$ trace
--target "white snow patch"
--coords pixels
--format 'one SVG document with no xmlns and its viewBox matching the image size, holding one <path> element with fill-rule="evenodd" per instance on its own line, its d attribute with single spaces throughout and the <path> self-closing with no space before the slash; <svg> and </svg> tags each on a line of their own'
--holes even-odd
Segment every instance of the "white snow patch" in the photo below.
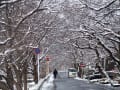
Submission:
<svg viewBox="0 0 120 90">
<path fill-rule="evenodd" d="M 53 83 L 54 79 L 53 75 L 51 75 L 48 81 L 46 81 L 43 85 L 42 90 L 53 90 L 53 85 L 54 87 Z"/>
<path fill-rule="evenodd" d="M 62 13 L 57 16 L 60 18 L 65 18 L 64 14 Z"/>
<path fill-rule="evenodd" d="M 6 30 L 1 30 L 0 32 L 6 32 Z"/>
<path fill-rule="evenodd" d="M 16 50 L 17 49 L 7 49 L 5 52 L 5 54 L 9 54 L 7 53 L 12 52 Z"/>
<path fill-rule="evenodd" d="M 1 53 L 0 52 L 0 56 L 3 56 L 5 54 Z"/>
<path fill-rule="evenodd" d="M 40 79 L 38 83 L 38 84 L 35 85 L 29 88 L 29 90 L 37 90 L 44 80 L 45 79 Z M 31 83 L 31 85 L 33 84 L 35 83 Z"/>
<path fill-rule="evenodd" d="M 83 78 L 75 77 L 77 78 L 73 78 L 75 79 L 85 81 L 89 81 Z"/>
<path fill-rule="evenodd" d="M 6 39 L 5 41 L 1 42 L 0 43 L 1 44 L 5 44 L 8 40 L 12 39 L 10 38 Z"/>
<path fill-rule="evenodd" d="M 42 83 L 43 83 L 45 79 L 49 77 L 51 74 L 48 75 L 44 78 L 39 80 L 38 84 L 31 83 L 28 85 L 33 87 L 29 87 L 29 90 L 38 90 L 38 89 Z"/>
<path fill-rule="evenodd" d="M 4 4 L 5 3 L 12 3 L 18 1 L 16 0 L 10 0 L 6 1 L 7 0 L 0 2 Z"/>
</svg>

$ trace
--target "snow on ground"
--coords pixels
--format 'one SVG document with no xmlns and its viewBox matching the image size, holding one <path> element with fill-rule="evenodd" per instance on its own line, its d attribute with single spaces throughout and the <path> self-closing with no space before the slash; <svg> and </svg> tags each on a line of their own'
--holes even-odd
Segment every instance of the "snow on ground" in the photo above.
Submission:
<svg viewBox="0 0 120 90">
<path fill-rule="evenodd" d="M 77 77 L 75 78 L 74 79 L 86 81 L 90 82 L 86 79 Z"/>
<path fill-rule="evenodd" d="M 53 90 L 54 86 L 53 84 L 54 78 L 52 74 L 49 79 L 44 83 L 41 90 Z"/>
<path fill-rule="evenodd" d="M 33 82 L 28 84 L 29 88 L 29 90 L 38 90 L 38 89 L 40 86 L 45 80 L 46 79 L 50 76 L 52 75 L 50 74 L 48 75 L 44 78 L 39 80 L 38 84 L 36 84 Z"/>
<path fill-rule="evenodd" d="M 37 90 L 44 80 L 45 79 L 40 79 L 38 83 L 38 84 L 33 83 L 35 82 L 29 83 L 29 90 Z"/>
<path fill-rule="evenodd" d="M 77 77 L 73 79 L 75 79 L 85 81 L 89 83 L 90 83 L 90 81 L 84 78 L 81 78 Z M 111 86 L 111 84 L 109 83 L 107 84 L 102 84 L 100 85 Z M 94 83 L 97 84 L 101 84 L 98 82 Z M 96 78 L 95 80 L 97 80 Z M 92 83 L 92 80 L 91 81 Z"/>
</svg>

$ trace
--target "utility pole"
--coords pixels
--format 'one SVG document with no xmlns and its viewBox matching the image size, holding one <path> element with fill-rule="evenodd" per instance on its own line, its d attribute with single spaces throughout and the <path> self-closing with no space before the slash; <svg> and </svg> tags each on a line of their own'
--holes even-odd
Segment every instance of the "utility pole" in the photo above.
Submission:
<svg viewBox="0 0 120 90">
<path fill-rule="evenodd" d="M 35 50 L 35 54 L 37 54 L 37 62 L 38 66 L 37 64 L 38 72 L 38 80 L 39 82 L 40 71 L 39 67 L 40 67 L 39 59 L 40 53 L 40 49 L 38 48 L 33 49 Z"/>
<path fill-rule="evenodd" d="M 40 71 L 39 66 L 40 68 L 39 58 L 39 54 L 37 54 L 37 58 L 38 64 L 38 80 L 39 82 Z"/>
<path fill-rule="evenodd" d="M 47 55 L 46 60 L 46 75 L 50 74 L 49 73 L 49 61 L 50 63 L 49 58 Z"/>
<path fill-rule="evenodd" d="M 38 78 L 37 69 L 37 64 L 36 66 L 37 61 L 35 57 L 35 56 L 34 54 L 32 59 L 33 61 L 33 69 L 34 67 L 33 71 L 34 81 L 37 85 L 38 82 Z"/>
</svg>

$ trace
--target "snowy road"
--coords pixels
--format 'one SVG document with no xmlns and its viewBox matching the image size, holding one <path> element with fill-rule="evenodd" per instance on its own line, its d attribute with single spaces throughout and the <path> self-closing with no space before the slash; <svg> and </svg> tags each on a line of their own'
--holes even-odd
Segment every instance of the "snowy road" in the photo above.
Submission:
<svg viewBox="0 0 120 90">
<path fill-rule="evenodd" d="M 74 79 L 72 78 L 67 78 L 67 74 L 65 72 L 61 72 L 60 71 L 59 76 L 57 79 L 53 80 L 53 76 L 50 77 L 49 80 L 46 81 L 43 86 L 42 89 L 39 90 L 120 90 L 120 87 L 113 87 L 101 85 L 90 83 L 86 81 Z"/>
</svg>

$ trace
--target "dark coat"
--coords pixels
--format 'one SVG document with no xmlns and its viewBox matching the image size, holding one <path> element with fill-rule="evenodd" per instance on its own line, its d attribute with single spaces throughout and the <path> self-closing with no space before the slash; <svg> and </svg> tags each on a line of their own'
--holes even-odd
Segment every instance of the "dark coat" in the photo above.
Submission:
<svg viewBox="0 0 120 90">
<path fill-rule="evenodd" d="M 53 72 L 54 78 L 56 78 L 56 77 L 58 73 L 59 72 L 55 69 Z"/>
<path fill-rule="evenodd" d="M 56 69 L 53 71 L 54 76 L 55 75 L 59 74 L 58 73 Z"/>
</svg>

